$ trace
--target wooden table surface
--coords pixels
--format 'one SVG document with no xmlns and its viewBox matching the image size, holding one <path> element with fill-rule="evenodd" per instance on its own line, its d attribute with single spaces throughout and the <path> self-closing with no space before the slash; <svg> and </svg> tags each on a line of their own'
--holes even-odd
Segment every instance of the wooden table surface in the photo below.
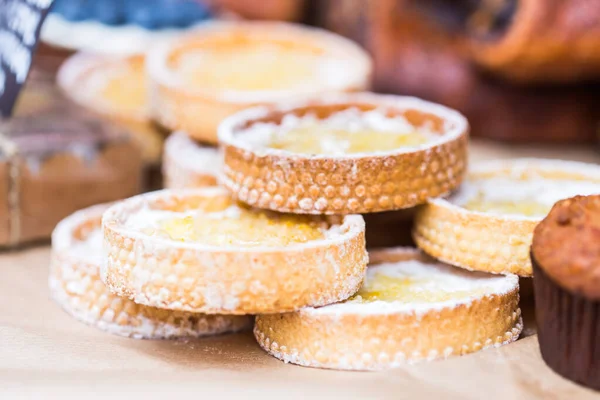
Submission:
<svg viewBox="0 0 600 400">
<path fill-rule="evenodd" d="M 180 394 L 201 398 L 244 396 L 251 399 L 342 398 L 396 399 L 404 398 L 485 399 L 578 399 L 597 398 L 596 394 L 559 377 L 546 367 L 540 356 L 536 335 L 529 336 L 507 346 L 447 360 L 420 364 L 383 372 L 345 372 L 322 370 L 287 365 L 265 354 L 254 341 L 250 332 L 188 341 L 155 341 L 127 339 L 107 334 L 73 320 L 48 299 L 47 276 L 49 257 L 48 245 L 0 254 L 0 398 L 54 398 L 76 396 L 84 398 L 120 398 L 142 393 L 149 398 L 169 399 Z M 553 148 L 500 146 L 478 141 L 473 145 L 472 160 L 523 156 L 541 156 L 598 162 L 600 157 L 594 148 Z"/>
</svg>

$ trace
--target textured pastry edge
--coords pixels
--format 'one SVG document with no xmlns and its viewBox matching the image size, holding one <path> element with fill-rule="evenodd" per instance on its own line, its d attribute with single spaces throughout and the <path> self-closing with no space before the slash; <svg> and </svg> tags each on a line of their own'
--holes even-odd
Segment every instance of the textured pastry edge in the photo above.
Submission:
<svg viewBox="0 0 600 400">
<path fill-rule="evenodd" d="M 495 215 L 476 211 L 467 210 L 443 198 L 437 198 L 429 200 L 417 213 L 413 230 L 413 237 L 418 247 L 430 255 L 446 263 L 469 270 L 487 272 L 497 274 L 514 274 L 524 277 L 532 277 L 532 270 L 528 246 L 521 256 L 523 262 L 515 261 L 512 256 L 500 260 L 497 254 L 502 252 L 502 248 L 511 247 L 515 243 L 531 243 L 534 229 L 543 218 Z M 568 172 L 600 181 L 600 167 L 587 163 L 571 161 L 528 158 L 517 159 L 484 161 L 472 166 L 469 175 L 488 174 L 496 171 L 502 176 L 502 170 L 507 169 L 517 171 L 522 171 L 533 168 L 549 173 Z M 488 226 L 496 232 L 507 232 L 506 236 L 514 243 L 501 243 L 496 240 L 492 240 L 485 243 L 493 247 L 492 251 L 483 251 L 490 255 L 484 256 L 477 255 L 470 251 L 458 251 L 454 248 L 447 248 L 443 242 L 433 241 L 424 237 L 421 231 L 428 225 L 448 219 L 453 220 L 451 232 L 445 231 L 443 237 L 456 236 L 458 243 L 463 236 L 468 240 L 471 227 L 481 225 Z"/>
<path fill-rule="evenodd" d="M 261 320 L 260 314 L 254 327 L 254 335 L 261 348 L 274 357 L 288 363 L 309 367 L 346 370 L 379 370 L 398 367 L 404 364 L 410 364 L 438 359 L 444 359 L 456 354 L 452 348 L 448 347 L 451 351 L 440 353 L 434 350 L 425 356 L 421 354 L 408 356 L 400 352 L 391 357 L 387 353 L 377 350 L 362 354 L 361 361 L 344 365 L 341 361 L 337 363 L 321 362 L 313 358 L 308 359 L 301 356 L 302 350 L 288 351 L 287 346 L 279 344 L 258 328 Z M 427 314 L 435 315 L 450 310 L 458 310 L 455 314 L 460 314 L 465 306 L 467 311 L 476 303 L 488 302 L 487 306 L 495 308 L 494 300 L 499 299 L 505 304 L 519 297 L 519 286 L 517 279 L 513 289 L 505 293 L 493 293 L 484 295 L 467 303 L 458 304 L 454 307 L 435 308 L 419 315 L 405 311 L 400 312 L 391 310 L 383 313 L 365 315 L 358 312 L 312 313 L 310 308 L 298 310 L 295 314 L 307 319 L 303 321 L 310 324 L 312 319 L 318 319 L 321 326 L 329 326 L 327 336 L 341 340 L 353 331 L 351 323 L 338 326 L 333 323 L 339 319 L 340 315 L 353 317 L 361 320 L 363 325 L 365 319 L 369 319 L 369 324 L 379 326 L 385 322 L 383 318 L 391 316 L 405 316 L 414 317 L 416 323 Z M 478 342 L 462 345 L 458 354 L 462 355 L 492 347 L 497 348 L 517 340 L 523 329 L 523 323 L 520 309 L 516 300 L 516 308 L 513 312 L 513 328 L 500 336 L 505 340 L 494 340 L 489 337 L 484 343 Z M 419 252 L 415 249 L 407 248 L 392 248 L 377 250 L 372 253 L 376 259 L 379 255 L 387 253 L 419 256 Z M 309 337 L 302 339 L 306 342 L 320 341 L 320 337 Z M 277 322 L 285 321 L 284 313 Z M 389 330 L 395 329 L 390 323 Z M 269 330 L 275 329 L 271 323 Z M 380 360 L 384 354 L 385 361 Z M 336 327 L 333 332 L 331 327 Z M 273 316 L 264 316 L 269 318 Z"/>
<path fill-rule="evenodd" d="M 396 158 L 418 154 L 430 154 L 429 164 L 436 160 L 436 154 L 431 154 L 446 145 L 463 142 L 466 148 L 469 131 L 469 124 L 465 117 L 458 112 L 444 106 L 412 97 L 365 93 L 342 93 L 324 94 L 317 99 L 303 99 L 281 103 L 276 106 L 259 106 L 242 111 L 227 118 L 220 124 L 218 132 L 219 144 L 225 156 L 225 168 L 231 168 L 227 163 L 227 153 L 234 151 L 242 152 L 245 157 L 257 157 L 265 160 L 266 168 L 273 173 L 281 166 L 299 160 L 322 164 L 351 163 L 359 161 L 372 163 L 379 162 L 385 164 L 388 160 L 392 166 L 397 163 Z M 403 109 L 414 109 L 440 117 L 446 123 L 451 122 L 455 126 L 439 138 L 415 149 L 401 149 L 385 152 L 351 154 L 338 156 L 320 155 L 305 155 L 282 150 L 266 148 L 255 149 L 235 137 L 235 131 L 249 121 L 265 117 L 274 112 L 288 112 L 300 107 L 331 105 L 348 105 L 349 109 L 352 103 L 372 104 Z M 322 195 L 319 200 L 315 201 L 308 207 L 304 207 L 299 203 L 294 207 L 276 205 L 273 200 L 266 204 L 259 204 L 259 207 L 281 212 L 308 214 L 347 214 L 389 211 L 409 208 L 425 203 L 426 199 L 420 200 L 416 198 L 406 200 L 399 206 L 393 201 L 385 207 L 378 204 L 370 209 L 363 206 L 356 208 L 345 206 L 334 209 Z M 249 200 L 249 196 L 240 195 L 246 187 L 235 182 L 224 173 L 220 178 L 221 183 L 235 194 L 237 198 L 252 205 L 256 203 Z M 321 173 L 328 175 L 328 168 L 319 165 L 315 171 L 311 171 L 311 176 L 315 177 Z M 460 184 L 463 177 L 459 177 L 458 184 L 439 194 L 439 196 L 446 196 Z M 467 161 L 465 156 L 463 172 L 464 176 Z M 361 171 L 365 173 L 378 173 L 378 171 Z M 383 194 L 378 199 L 391 196 Z M 268 194 L 276 197 L 278 192 Z M 421 190 L 414 189 L 413 194 Z M 258 196 L 267 192 L 263 190 Z M 318 202 L 321 198 L 325 202 Z"/>
<path fill-rule="evenodd" d="M 60 282 L 51 272 L 48 278 L 50 296 L 68 315 L 85 324 L 112 334 L 137 339 L 162 339 L 195 338 L 243 331 L 251 327 L 252 321 L 249 316 L 245 322 L 241 316 L 231 316 L 223 315 L 222 320 L 210 322 L 205 330 L 177 327 L 163 321 L 157 321 L 143 315 L 134 316 L 147 327 L 151 326 L 152 334 L 136 326 L 104 321 L 71 306 L 69 300 L 69 296 L 62 288 Z M 68 264 L 74 270 L 83 270 L 86 275 L 97 275 L 97 279 L 100 280 L 100 267 L 75 255 L 70 252 L 73 239 L 73 230 L 87 221 L 101 217 L 104 211 L 115 203 L 106 203 L 93 206 L 80 210 L 61 220 L 52 233 L 52 243 L 51 268 L 64 268 Z M 190 316 L 200 320 L 206 317 L 201 314 L 188 313 Z M 111 294 L 106 288 L 107 294 Z M 131 300 L 122 299 L 126 302 Z"/>
<path fill-rule="evenodd" d="M 189 300 L 194 292 L 177 284 L 178 289 L 186 293 L 182 296 L 148 294 L 145 283 L 135 279 L 128 279 L 118 275 L 123 273 L 131 275 L 132 267 L 126 262 L 124 267 L 120 258 L 115 259 L 110 254 L 101 268 L 101 279 L 113 293 L 147 306 L 190 312 L 239 315 L 293 311 L 306 306 L 320 306 L 344 300 L 356 292 L 363 280 L 368 260 L 364 238 L 365 226 L 361 215 L 345 215 L 341 224 L 348 226 L 348 231 L 331 237 L 285 247 L 272 247 L 230 248 L 182 242 L 146 236 L 141 232 L 119 226 L 119 216 L 128 214 L 126 210 L 163 198 L 184 198 L 189 195 L 227 195 L 227 191 L 220 187 L 160 191 L 136 196 L 116 204 L 103 214 L 104 245 L 110 248 L 127 260 L 134 256 L 137 265 L 141 262 L 144 272 L 156 270 L 141 256 L 151 250 L 154 263 L 163 261 L 171 263 L 168 267 L 170 275 L 174 273 L 176 265 L 167 260 L 193 259 L 199 271 L 214 270 L 215 262 L 223 267 L 215 270 L 228 271 L 243 266 L 252 265 L 276 258 L 283 266 L 261 265 L 266 269 L 290 270 L 292 274 L 301 266 L 311 272 L 312 261 L 319 261 L 323 264 L 335 264 L 332 268 L 336 271 L 339 267 L 332 253 L 341 258 L 357 259 L 357 265 L 341 265 L 350 275 L 334 282 L 320 282 L 328 289 L 318 293 L 301 293 L 302 301 L 285 306 L 262 306 L 265 296 L 253 294 L 251 289 L 246 289 L 257 279 L 250 277 L 241 295 L 252 297 L 252 305 L 240 307 L 222 304 L 228 301 L 221 298 L 213 304 L 204 296 L 203 306 L 193 306 Z M 226 286 L 227 297 L 238 298 L 241 293 L 234 293 L 231 282 L 220 281 L 204 281 L 204 289 L 213 287 Z M 283 298 L 293 298 L 295 284 L 286 290 L 278 290 L 266 300 L 277 303 Z M 240 284 L 242 280 L 240 275 L 234 284 Z M 314 272 L 320 267 L 315 265 Z M 275 281 L 272 276 L 267 280 Z M 202 289 L 196 285 L 194 289 Z"/>
</svg>

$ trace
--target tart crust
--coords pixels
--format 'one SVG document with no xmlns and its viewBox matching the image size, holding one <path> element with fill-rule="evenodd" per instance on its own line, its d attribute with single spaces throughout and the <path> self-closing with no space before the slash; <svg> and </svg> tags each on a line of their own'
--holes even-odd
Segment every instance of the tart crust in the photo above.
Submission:
<svg viewBox="0 0 600 400">
<path fill-rule="evenodd" d="M 169 130 L 185 130 L 193 139 L 212 144 L 217 144 L 217 127 L 224 118 L 246 108 L 257 105 L 267 105 L 301 96 L 312 96 L 327 92 L 352 91 L 368 89 L 372 71 L 372 64 L 369 55 L 351 41 L 335 34 L 323 30 L 286 23 L 261 21 L 263 22 L 222 22 L 208 23 L 195 30 L 193 34 L 155 47 L 148 55 L 148 68 L 151 108 L 154 119 Z M 177 73 L 170 67 L 171 59 L 207 46 L 226 46 L 245 41 L 261 43 L 274 43 L 291 48 L 298 47 L 347 59 L 345 71 L 348 75 L 347 79 L 336 84 L 325 83 L 316 88 L 270 91 L 266 90 L 248 91 L 193 89 L 181 82 Z"/>
<path fill-rule="evenodd" d="M 258 247 L 211 246 L 193 242 L 181 242 L 144 234 L 139 230 L 123 226 L 124 219 L 141 208 L 170 210 L 190 208 L 207 198 L 229 197 L 229 193 L 222 187 L 182 190 L 167 190 L 136 196 L 115 205 L 104 214 L 103 223 L 105 245 L 108 250 L 108 259 L 102 270 L 102 279 L 113 293 L 133 299 L 136 303 L 168 309 L 221 314 L 253 314 L 291 311 L 307 306 L 317 306 L 329 304 L 346 299 L 357 291 L 364 277 L 368 258 L 365 248 L 364 221 L 360 215 L 341 216 L 341 224 L 331 237 L 279 247 L 256 246 Z"/>
<path fill-rule="evenodd" d="M 413 236 L 418 246 L 430 255 L 442 261 L 462 268 L 499 274 L 515 274 L 526 277 L 532 276 L 532 268 L 529 254 L 534 230 L 542 218 L 514 216 L 509 215 L 503 216 L 468 210 L 456 205 L 445 199 L 438 198 L 429 200 L 427 204 L 418 211 L 413 231 Z M 557 160 L 526 159 L 483 162 L 470 171 L 470 176 L 481 178 L 505 177 L 511 175 L 520 179 L 525 179 L 527 173 L 534 173 L 541 178 L 582 180 L 600 183 L 600 167 L 589 164 Z"/>
<path fill-rule="evenodd" d="M 293 313 L 257 316 L 254 329 L 255 336 L 261 347 L 270 354 L 283 361 L 310 367 L 355 370 L 377 370 L 395 367 L 403 364 L 467 354 L 482 349 L 501 346 L 517 339 L 522 329 L 521 313 L 519 307 L 518 280 L 515 276 L 502 279 L 514 279 L 514 287 L 506 292 L 484 295 L 456 305 L 440 307 L 433 306 L 425 311 L 408 310 L 405 303 L 400 303 L 396 309 L 390 302 L 378 311 L 362 312 L 359 305 L 345 303 L 316 309 L 306 308 Z M 405 248 L 392 248 L 370 252 L 371 264 L 409 260 L 433 261 L 415 249 Z"/>
<path fill-rule="evenodd" d="M 447 195 L 461 184 L 467 165 L 468 123 L 462 115 L 445 107 L 414 98 L 363 93 L 331 95 L 324 98 L 271 108 L 261 107 L 241 112 L 223 122 L 219 129 L 219 138 L 224 154 L 224 170 L 223 183 L 240 200 L 251 205 L 276 211 L 304 214 L 335 214 L 368 213 L 409 208 L 426 202 L 428 198 Z M 323 118 L 340 111 L 353 108 L 366 111 L 382 109 L 393 116 L 404 116 L 408 122 L 417 125 L 430 125 L 439 138 L 415 148 L 398 149 L 387 152 L 359 153 L 340 156 L 299 154 L 283 150 L 267 148 L 255 148 L 241 139 L 243 129 L 255 123 L 279 123 L 285 114 L 303 115 L 313 113 Z"/>
<path fill-rule="evenodd" d="M 135 338 L 155 339 L 189 337 L 195 337 L 239 331 L 250 327 L 252 322 L 251 318 L 242 316 L 208 315 L 166 310 L 142 306 L 129 300 L 110 293 L 100 278 L 100 265 L 93 258 L 83 257 L 74 250 L 74 243 L 95 229 L 100 229 L 102 214 L 109 205 L 98 205 L 77 212 L 66 218 L 58 224 L 52 235 L 52 253 L 49 280 L 51 297 L 71 316 L 82 322 L 113 334 Z"/>
<path fill-rule="evenodd" d="M 164 138 L 163 134 L 152 124 L 146 105 L 135 110 L 124 110 L 117 104 L 111 104 L 109 100 L 98 100 L 98 91 L 102 90 L 102 80 L 108 82 L 111 78 L 103 71 L 130 63 L 144 63 L 144 56 L 140 54 L 135 54 L 127 56 L 103 55 L 88 53 L 76 53 L 65 61 L 61 66 L 57 74 L 57 84 L 69 99 L 75 103 L 85 108 L 110 119 L 130 132 L 138 145 L 142 150 L 144 160 L 148 163 L 159 163 Z M 84 82 L 91 79 L 93 82 Z"/>
<path fill-rule="evenodd" d="M 217 185 L 217 176 L 221 168 L 222 161 L 218 151 L 215 147 L 204 146 L 194 141 L 185 132 L 175 132 L 166 139 L 163 156 L 163 164 L 162 168 L 165 188 L 177 189 L 188 188 L 194 188 Z"/>
</svg>

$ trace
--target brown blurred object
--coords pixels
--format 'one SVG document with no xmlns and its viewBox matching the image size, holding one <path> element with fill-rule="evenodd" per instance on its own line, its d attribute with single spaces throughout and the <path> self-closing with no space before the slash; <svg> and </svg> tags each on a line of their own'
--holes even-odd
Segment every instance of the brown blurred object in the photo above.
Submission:
<svg viewBox="0 0 600 400">
<path fill-rule="evenodd" d="M 299 21 L 304 15 L 305 0 L 262 0 L 258 1 L 254 0 L 212 0 L 212 3 L 217 7 L 225 9 L 248 19 L 269 20 L 294 21 Z"/>
<path fill-rule="evenodd" d="M 482 72 L 471 60 L 471 41 L 466 39 L 463 31 L 454 27 L 461 24 L 460 3 L 438 0 L 379 0 L 375 2 L 352 0 L 325 0 L 319 3 L 317 23 L 356 40 L 369 50 L 375 61 L 375 90 L 417 96 L 453 107 L 464 113 L 471 123 L 473 136 L 517 142 L 591 142 L 595 140 L 600 120 L 600 84 L 526 86 L 514 85 Z"/>
<path fill-rule="evenodd" d="M 415 246 L 411 232 L 416 208 L 402 210 L 367 214 L 363 214 L 366 225 L 366 244 L 369 249 L 378 248 L 404 246 Z"/>
<path fill-rule="evenodd" d="M 58 94 L 44 91 L 44 73 L 32 72 L 17 104 L 14 117 L 0 122 L 0 247 L 9 247 L 49 238 L 57 222 L 78 209 L 102 202 L 113 201 L 139 193 L 141 176 L 141 156 L 138 149 L 126 135 L 82 110 L 72 106 Z"/>
<path fill-rule="evenodd" d="M 596 0 L 483 0 L 477 9 L 471 14 L 466 22 L 466 27 L 471 38 L 471 54 L 475 61 L 496 74 L 518 82 L 573 82 L 600 77 L 600 1 Z M 499 18 L 507 22 L 498 23 Z M 507 15 L 502 18 L 498 15 Z"/>
</svg>

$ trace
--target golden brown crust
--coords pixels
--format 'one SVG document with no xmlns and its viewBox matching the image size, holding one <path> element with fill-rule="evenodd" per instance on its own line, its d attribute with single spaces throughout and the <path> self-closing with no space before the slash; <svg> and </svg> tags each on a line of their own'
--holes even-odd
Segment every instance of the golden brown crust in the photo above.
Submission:
<svg viewBox="0 0 600 400">
<path fill-rule="evenodd" d="M 395 367 L 402 364 L 466 354 L 486 348 L 499 346 L 516 340 L 522 329 L 517 282 L 515 278 L 515 287 L 507 293 L 485 296 L 455 307 L 434 308 L 426 312 L 396 312 L 392 310 L 379 313 L 361 313 L 352 308 L 345 311 L 334 313 L 325 313 L 311 308 L 279 315 L 262 315 L 257 317 L 254 330 L 255 336 L 262 348 L 272 355 L 284 361 L 306 366 L 339 369 L 374 370 Z M 394 250 L 381 250 L 370 254 L 380 262 L 403 260 L 421 256 L 413 254 L 407 257 L 405 252 Z"/>
<path fill-rule="evenodd" d="M 249 328 L 252 322 L 251 318 L 240 316 L 217 316 L 166 310 L 138 305 L 130 300 L 111 294 L 101 280 L 99 271 L 100 266 L 92 254 L 83 255 L 76 250 L 76 241 L 85 239 L 94 230 L 100 228 L 102 213 L 108 208 L 108 204 L 95 206 L 76 212 L 59 223 L 53 234 L 49 283 L 51 297 L 70 315 L 82 322 L 113 334 L 136 338 L 161 339 L 165 338 L 196 337 L 237 331 Z"/>
<path fill-rule="evenodd" d="M 226 117 L 246 108 L 257 105 L 267 105 L 300 96 L 309 96 L 329 92 L 364 90 L 368 88 L 372 70 L 371 61 L 367 53 L 348 40 L 326 31 L 289 24 L 263 21 L 259 22 L 216 23 L 208 24 L 204 28 L 196 29 L 194 33 L 162 47 L 158 46 L 150 53 L 148 68 L 151 106 L 153 117 L 158 123 L 172 131 L 179 130 L 186 131 L 193 139 L 210 144 L 217 144 L 217 127 Z M 288 91 L 263 91 L 223 93 L 201 89 L 195 90 L 180 82 L 175 71 L 170 68 L 171 59 L 191 51 L 196 51 L 204 46 L 228 46 L 241 40 L 249 41 L 272 42 L 292 48 L 310 48 L 323 54 L 331 54 L 348 59 L 348 66 L 354 73 L 344 84 L 333 87 L 323 84 L 316 92 L 296 89 Z M 252 74 L 251 69 L 247 74 Z"/>
<path fill-rule="evenodd" d="M 230 118 L 222 124 L 219 130 L 220 142 L 224 155 L 224 172 L 223 183 L 240 200 L 251 205 L 276 211 L 306 214 L 334 214 L 367 213 L 409 208 L 426 202 L 428 198 L 446 195 L 461 184 L 466 169 L 467 161 L 468 123 L 460 114 L 444 107 L 412 98 L 362 93 L 332 96 L 288 106 L 248 110 Z M 322 118 L 348 108 L 367 110 L 382 108 L 394 116 L 401 115 L 414 125 L 430 124 L 434 132 L 440 135 L 441 140 L 421 149 L 404 151 L 396 150 L 377 155 L 373 154 L 339 156 L 307 155 L 264 148 L 252 149 L 242 139 L 244 133 L 239 131 L 257 122 L 279 122 L 284 115 L 291 113 L 298 115 L 313 113 Z"/>
<path fill-rule="evenodd" d="M 530 82 L 539 82 L 558 81 L 567 82 L 593 78 L 599 76 L 600 60 L 600 3 L 586 0 L 519 0 L 517 4 L 517 8 L 507 32 L 496 40 L 474 41 L 472 55 L 477 62 L 495 72 L 517 81 Z"/>
<path fill-rule="evenodd" d="M 467 210 L 442 199 L 434 199 L 418 210 L 413 231 L 413 236 L 418 247 L 422 249 L 428 254 L 444 262 L 467 269 L 500 274 L 514 274 L 525 277 L 533 275 L 529 253 L 534 229 L 541 219 L 501 216 Z M 600 182 L 600 171 L 594 165 L 554 160 L 521 159 L 482 163 L 470 172 L 471 176 L 479 178 L 487 178 L 512 175 L 516 180 L 529 174 L 549 179 L 578 179 Z"/>
<path fill-rule="evenodd" d="M 316 240 L 287 247 L 269 247 L 245 248 L 206 246 L 198 243 L 183 243 L 147 236 L 136 230 L 123 228 L 121 220 L 132 212 L 148 205 L 162 209 L 182 209 L 210 196 L 230 196 L 221 187 L 185 191 L 163 191 L 134 197 L 111 208 L 105 214 L 103 222 L 105 242 L 109 255 L 102 272 L 102 279 L 113 293 L 133 299 L 136 303 L 162 308 L 197 312 L 225 314 L 252 314 L 291 311 L 307 306 L 318 306 L 344 300 L 357 291 L 364 276 L 367 260 L 364 235 L 364 220 L 359 216 L 344 216 L 340 234 L 328 239 Z"/>
<path fill-rule="evenodd" d="M 534 232 L 532 247 L 532 256 L 543 271 L 558 285 L 575 294 L 582 295 L 589 299 L 596 300 L 600 299 L 600 248 L 598 244 L 600 240 L 600 196 L 576 196 L 576 197 L 558 202 L 552 209 L 549 214 L 536 228 Z"/>
</svg>

